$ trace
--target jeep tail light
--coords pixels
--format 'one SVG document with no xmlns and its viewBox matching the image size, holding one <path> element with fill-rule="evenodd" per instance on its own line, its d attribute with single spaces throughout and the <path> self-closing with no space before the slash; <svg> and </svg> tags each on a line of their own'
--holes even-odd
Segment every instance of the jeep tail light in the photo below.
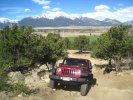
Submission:
<svg viewBox="0 0 133 100">
<path fill-rule="evenodd" d="M 57 75 L 61 75 L 61 70 L 62 72 L 61 68 L 57 68 L 56 73 Z"/>
</svg>

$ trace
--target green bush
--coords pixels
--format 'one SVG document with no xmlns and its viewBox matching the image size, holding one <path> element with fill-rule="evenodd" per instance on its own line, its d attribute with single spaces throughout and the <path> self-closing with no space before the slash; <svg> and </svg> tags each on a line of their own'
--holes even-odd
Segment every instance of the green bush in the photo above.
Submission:
<svg viewBox="0 0 133 100">
<path fill-rule="evenodd" d="M 20 94 L 21 93 L 30 94 L 30 91 L 27 86 L 23 84 L 17 84 L 19 83 L 15 84 L 11 86 L 12 88 L 12 92 L 16 95 Z"/>
<path fill-rule="evenodd" d="M 11 92 L 15 95 L 17 95 L 21 93 L 30 94 L 30 90 L 26 85 L 18 83 L 14 84 L 9 84 L 8 81 L 8 77 L 6 76 L 2 76 L 4 77 L 0 78 L 0 93 L 2 91 Z"/>
<path fill-rule="evenodd" d="M 118 26 L 114 26 L 109 29 L 106 33 L 101 35 L 97 40 L 97 41 L 93 43 L 92 49 L 94 54 L 95 54 L 95 56 L 102 59 L 109 60 L 109 65 L 111 65 L 112 61 L 113 60 L 116 67 L 117 72 L 118 71 L 120 66 L 121 60 L 122 58 L 128 54 L 132 55 L 133 47 L 132 48 L 133 43 L 132 41 L 132 37 L 128 35 L 129 29 L 132 27 L 128 25 L 120 25 Z"/>
<path fill-rule="evenodd" d="M 1 30 L 0 31 L 0 75 L 7 72 L 7 70 L 9 71 L 22 69 L 34 66 L 37 63 L 43 64 L 50 63 L 55 63 L 57 60 L 66 55 L 65 51 L 64 42 L 60 35 L 58 34 L 49 33 L 47 37 L 41 36 L 42 35 L 32 34 L 33 29 L 32 28 L 32 27 L 21 26 L 21 27 L 14 25 L 16 26 L 11 27 L 11 28 L 7 26 Z"/>
<path fill-rule="evenodd" d="M 8 81 L 7 77 L 4 76 L 0 78 L 0 92 L 3 91 L 5 91 L 10 92 L 12 89 L 11 85 L 6 82 Z"/>
<path fill-rule="evenodd" d="M 65 37 L 64 40 L 64 46 L 66 50 L 67 50 L 71 48 L 71 44 L 72 44 L 68 37 Z"/>
<path fill-rule="evenodd" d="M 83 35 L 77 37 L 75 37 L 73 45 L 75 49 L 77 49 L 81 52 L 87 50 L 89 50 L 89 45 L 90 43 L 89 38 Z"/>
</svg>

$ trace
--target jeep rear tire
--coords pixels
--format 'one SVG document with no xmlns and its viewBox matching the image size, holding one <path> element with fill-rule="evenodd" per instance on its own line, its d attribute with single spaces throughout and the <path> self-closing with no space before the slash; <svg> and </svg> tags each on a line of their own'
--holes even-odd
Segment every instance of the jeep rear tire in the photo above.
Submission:
<svg viewBox="0 0 133 100">
<path fill-rule="evenodd" d="M 55 81 L 54 80 L 50 80 L 49 87 L 53 89 L 55 88 Z"/>
<path fill-rule="evenodd" d="M 80 89 L 80 93 L 82 96 L 86 96 L 87 94 L 89 85 L 87 84 L 82 84 Z"/>
</svg>

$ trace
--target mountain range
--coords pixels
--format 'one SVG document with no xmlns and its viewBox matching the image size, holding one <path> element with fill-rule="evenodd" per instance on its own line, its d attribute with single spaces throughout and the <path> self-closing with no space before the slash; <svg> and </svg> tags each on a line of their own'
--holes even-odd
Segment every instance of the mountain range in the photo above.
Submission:
<svg viewBox="0 0 133 100">
<path fill-rule="evenodd" d="M 4 19 L 1 21 L 0 22 L 0 28 L 4 28 L 2 27 L 9 25 L 7 26 L 11 26 L 15 24 L 22 26 L 22 25 L 26 25 L 36 27 L 54 27 L 69 26 L 113 26 L 121 24 L 132 24 L 133 26 L 133 21 L 124 22 L 124 23 L 121 22 L 115 19 L 111 19 L 107 18 L 102 21 L 91 18 L 86 17 L 72 18 L 61 16 L 59 16 L 54 18 L 42 17 L 27 17 L 17 22 L 18 21 L 12 21 L 8 19 Z"/>
</svg>

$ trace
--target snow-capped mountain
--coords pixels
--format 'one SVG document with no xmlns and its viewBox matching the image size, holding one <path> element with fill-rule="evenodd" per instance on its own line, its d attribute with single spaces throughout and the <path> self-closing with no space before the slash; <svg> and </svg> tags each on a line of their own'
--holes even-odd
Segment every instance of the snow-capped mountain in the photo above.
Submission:
<svg viewBox="0 0 133 100">
<path fill-rule="evenodd" d="M 107 18 L 102 21 L 110 23 L 115 24 L 118 25 L 116 24 L 121 24 L 123 23 L 115 19 L 111 19 Z"/>
<path fill-rule="evenodd" d="M 0 17 L 0 23 L 17 23 L 17 20 L 13 20 L 6 18 L 2 17 L 1 19 Z"/>
<path fill-rule="evenodd" d="M 133 25 L 133 20 L 132 21 L 128 21 L 124 23 L 127 24 Z"/>
<path fill-rule="evenodd" d="M 34 27 L 50 27 L 65 26 L 111 26 L 121 24 L 121 22 L 118 23 L 118 21 L 114 22 L 116 21 L 112 22 L 113 21 L 109 22 L 105 21 L 100 21 L 92 18 L 84 17 L 79 16 L 81 17 L 71 17 L 71 19 L 68 15 L 67 17 L 63 16 L 57 16 L 59 17 L 55 16 L 57 17 L 53 16 L 49 16 L 50 17 L 48 18 L 47 18 L 48 16 L 38 16 L 40 17 L 29 17 L 25 18 L 20 21 L 19 20 L 19 25 L 30 25 Z"/>
<path fill-rule="evenodd" d="M 5 26 L 10 26 L 14 25 L 18 23 L 16 20 L 12 20 L 7 18 L 2 17 L 1 19 L 0 17 L 0 28 L 3 28 Z"/>
<path fill-rule="evenodd" d="M 27 17 L 19 21 L 13 20 L 11 20 L 7 18 L 0 18 L 0 28 L 1 28 L 8 25 L 9 26 L 11 26 L 15 24 L 21 25 L 19 26 L 26 25 L 36 27 L 52 27 L 69 26 L 112 26 L 121 24 L 125 24 L 132 23 L 131 21 L 127 23 L 123 23 L 115 19 L 111 19 L 107 18 L 106 19 L 102 21 L 91 18 L 86 17 L 88 16 L 84 16 L 77 14 L 69 14 L 62 12 L 48 12 L 50 13 L 46 13 L 38 16 Z"/>
<path fill-rule="evenodd" d="M 49 27 L 64 26 L 109 26 L 121 24 L 121 22 L 117 23 L 119 22 L 116 20 L 109 21 L 109 18 L 108 20 L 106 19 L 105 21 L 101 21 L 91 18 L 90 19 L 87 15 L 77 14 L 69 14 L 64 12 L 58 11 L 56 12 L 48 12 L 44 14 L 36 16 L 30 17 L 25 18 L 19 21 L 19 25 L 30 25 L 34 27 Z"/>
</svg>

